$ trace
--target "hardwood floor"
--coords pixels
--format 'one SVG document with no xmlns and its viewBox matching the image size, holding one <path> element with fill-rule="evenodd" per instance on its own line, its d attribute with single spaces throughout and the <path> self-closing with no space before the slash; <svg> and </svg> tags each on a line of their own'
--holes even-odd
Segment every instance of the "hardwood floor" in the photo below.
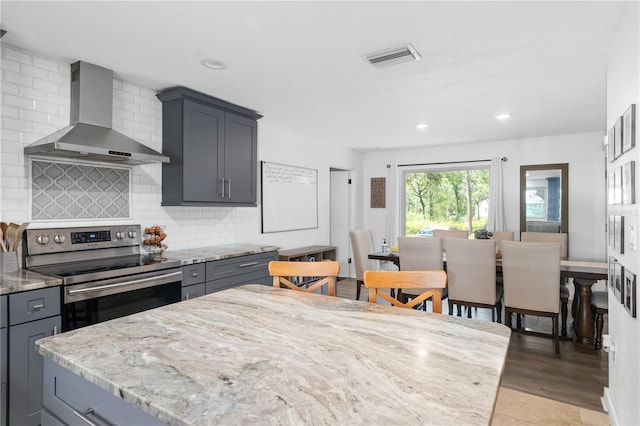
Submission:
<svg viewBox="0 0 640 426">
<path fill-rule="evenodd" d="M 555 357 L 553 340 L 549 338 L 513 333 L 511 339 L 502 380 L 502 387 L 514 390 L 516 396 L 519 392 L 570 405 L 584 409 L 582 413 L 596 412 L 603 413 L 601 399 L 604 387 L 608 386 L 608 355 L 601 351 L 594 354 L 576 352 L 571 341 L 565 340 L 560 342 L 560 358 Z M 551 332 L 551 318 L 526 317 L 524 323 L 525 327 L 544 332 Z M 337 296 L 355 299 L 356 285 L 354 279 L 344 279 L 337 282 Z M 478 309 L 471 312 L 475 320 L 491 320 L 490 310 Z M 586 420 L 590 424 L 608 424 L 607 414 L 602 414 L 599 421 Z M 363 301 L 367 299 L 368 291 L 363 287 L 360 298 Z M 449 314 L 446 299 L 443 304 L 443 314 Z M 530 420 L 520 419 L 519 424 L 527 424 Z M 563 421 L 562 424 L 581 424 L 573 422 L 567 423 Z"/>
</svg>

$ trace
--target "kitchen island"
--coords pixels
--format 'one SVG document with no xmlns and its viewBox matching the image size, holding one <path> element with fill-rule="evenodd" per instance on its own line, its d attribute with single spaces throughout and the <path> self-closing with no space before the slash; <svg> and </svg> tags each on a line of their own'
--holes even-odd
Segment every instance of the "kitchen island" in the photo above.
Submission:
<svg viewBox="0 0 640 426">
<path fill-rule="evenodd" d="M 447 316 L 259 285 L 246 285 L 46 338 L 37 342 L 38 349 L 48 360 L 44 377 L 58 369 L 168 425 L 238 424 L 243 423 L 276 424 L 490 424 L 511 332 L 500 324 Z M 102 407 L 104 401 L 94 400 L 72 408 L 107 420 L 110 413 Z M 48 400 L 63 398 L 62 387 L 45 385 L 45 410 Z"/>
</svg>

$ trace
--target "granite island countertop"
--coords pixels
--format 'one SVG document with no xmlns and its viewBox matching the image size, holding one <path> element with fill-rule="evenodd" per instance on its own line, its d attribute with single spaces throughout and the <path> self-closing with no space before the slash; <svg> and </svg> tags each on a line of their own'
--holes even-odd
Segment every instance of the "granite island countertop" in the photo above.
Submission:
<svg viewBox="0 0 640 426">
<path fill-rule="evenodd" d="M 246 285 L 41 339 L 36 343 L 40 353 L 120 399 L 170 425 L 245 424 L 490 424 L 510 337 L 510 329 L 500 324 L 455 317 L 258 285 Z"/>
<path fill-rule="evenodd" d="M 39 289 L 49 287 L 62 285 L 62 279 L 45 275 L 25 269 L 19 269 L 17 272 L 5 273 L 0 274 L 0 295 Z"/>
<path fill-rule="evenodd" d="M 280 247 L 274 246 L 270 246 L 247 244 L 227 244 L 191 249 L 168 251 L 163 254 L 163 257 L 179 260 L 185 265 L 210 261 L 219 260 L 235 257 L 274 251 L 278 251 Z"/>
</svg>

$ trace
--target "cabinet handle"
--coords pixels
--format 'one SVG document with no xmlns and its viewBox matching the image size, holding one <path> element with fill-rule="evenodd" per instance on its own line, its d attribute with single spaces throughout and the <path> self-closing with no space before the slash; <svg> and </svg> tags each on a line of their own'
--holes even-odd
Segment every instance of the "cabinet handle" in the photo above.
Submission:
<svg viewBox="0 0 640 426">
<path fill-rule="evenodd" d="M 221 182 L 221 195 L 223 199 L 225 196 L 225 180 L 224 178 L 220 180 Z"/>
<path fill-rule="evenodd" d="M 198 273 L 199 272 L 195 271 L 193 272 L 192 273 L 192 278 L 194 278 L 198 277 Z"/>
<path fill-rule="evenodd" d="M 53 331 L 53 335 L 57 335 L 58 333 L 58 329 L 57 324 L 55 327 L 54 325 Z"/>
<path fill-rule="evenodd" d="M 82 413 L 75 410 L 73 410 L 73 414 L 79 418 L 88 425 L 93 426 L 111 426 L 111 423 L 99 418 L 94 412 L 94 409 L 90 408 Z M 92 420 L 87 417 L 90 416 L 97 416 L 97 422 Z"/>
<path fill-rule="evenodd" d="M 252 262 L 241 264 L 238 266 L 241 268 L 257 265 L 258 263 L 259 262 L 256 261 Z"/>
<path fill-rule="evenodd" d="M 44 304 L 42 303 L 35 305 L 32 306 L 31 310 L 34 311 L 38 311 L 44 308 Z"/>
<path fill-rule="evenodd" d="M 227 193 L 228 198 L 231 198 L 231 178 L 229 178 L 228 181 L 228 195 Z"/>
</svg>

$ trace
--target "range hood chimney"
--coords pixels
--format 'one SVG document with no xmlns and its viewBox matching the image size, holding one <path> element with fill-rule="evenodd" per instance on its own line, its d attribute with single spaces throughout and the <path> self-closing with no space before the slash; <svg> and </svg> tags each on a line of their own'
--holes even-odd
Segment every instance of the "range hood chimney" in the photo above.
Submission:
<svg viewBox="0 0 640 426">
<path fill-rule="evenodd" d="M 25 147 L 23 152 L 28 155 L 40 155 L 59 158 L 107 162 L 131 165 L 169 162 L 169 158 L 138 142 L 112 129 L 113 81 L 113 71 L 88 63 L 79 61 L 71 65 L 71 82 L 70 125 Z"/>
</svg>

